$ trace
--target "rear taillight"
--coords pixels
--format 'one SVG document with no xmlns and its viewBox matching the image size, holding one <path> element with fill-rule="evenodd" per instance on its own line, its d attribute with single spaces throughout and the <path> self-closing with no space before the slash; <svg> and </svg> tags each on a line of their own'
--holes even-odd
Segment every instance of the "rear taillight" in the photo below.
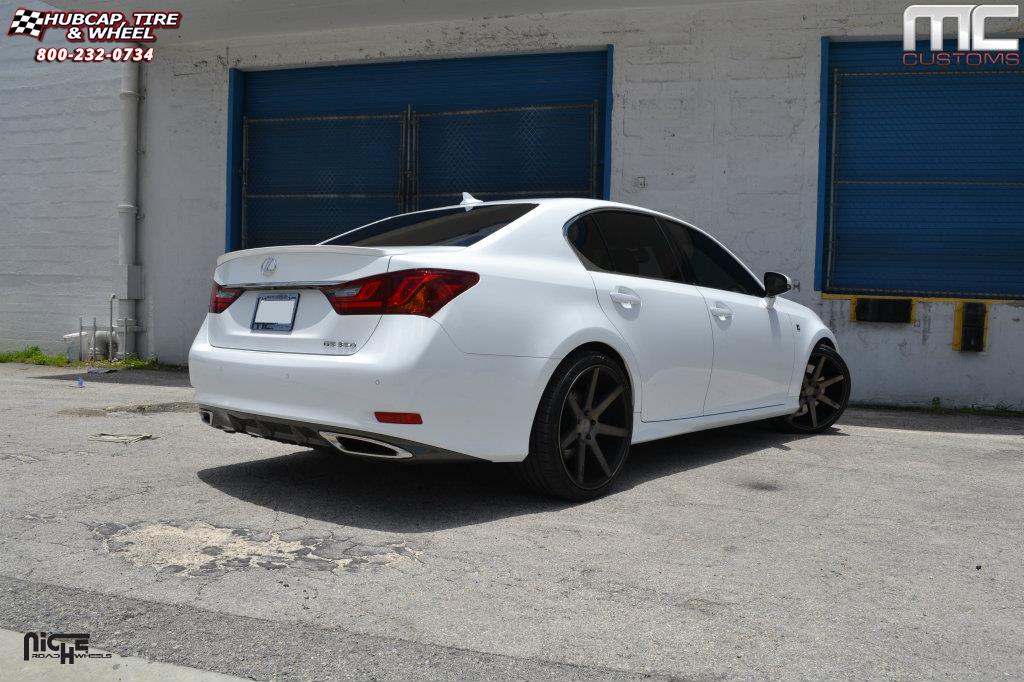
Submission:
<svg viewBox="0 0 1024 682">
<path fill-rule="evenodd" d="M 327 287 L 320 287 L 336 312 L 342 315 L 371 314 L 410 314 L 430 317 L 457 296 L 478 282 L 480 275 L 470 272 L 435 269 L 414 269 L 386 273 Z"/>
<path fill-rule="evenodd" d="M 244 289 L 232 288 L 227 288 L 215 282 L 213 286 L 210 299 L 209 310 L 210 313 L 219 313 L 227 309 L 242 293 Z"/>
</svg>

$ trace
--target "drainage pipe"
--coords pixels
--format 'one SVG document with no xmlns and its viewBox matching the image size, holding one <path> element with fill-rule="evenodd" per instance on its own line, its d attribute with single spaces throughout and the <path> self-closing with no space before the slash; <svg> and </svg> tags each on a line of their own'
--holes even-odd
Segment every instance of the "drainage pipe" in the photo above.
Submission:
<svg viewBox="0 0 1024 682">
<path fill-rule="evenodd" d="M 135 301 L 142 298 L 141 273 L 136 261 L 137 256 L 138 188 L 140 73 L 140 63 L 127 60 L 122 66 L 122 78 L 120 95 L 122 110 L 121 161 L 121 198 L 118 206 L 119 222 L 117 287 L 118 305 L 118 316 L 133 321 L 137 320 Z M 123 352 L 125 356 L 136 347 L 130 340 L 135 330 L 130 332 L 126 322 Z"/>
</svg>

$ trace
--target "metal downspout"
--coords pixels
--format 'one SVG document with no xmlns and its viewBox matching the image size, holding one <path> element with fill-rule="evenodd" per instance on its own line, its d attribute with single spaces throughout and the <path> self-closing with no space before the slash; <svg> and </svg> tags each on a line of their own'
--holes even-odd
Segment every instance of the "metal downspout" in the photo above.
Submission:
<svg viewBox="0 0 1024 682">
<path fill-rule="evenodd" d="M 134 333 L 139 330 L 136 312 L 136 300 L 143 298 L 141 269 L 137 264 L 138 181 L 139 151 L 140 66 L 138 62 L 129 61 L 122 64 L 122 79 L 120 95 L 122 110 L 121 161 L 121 198 L 118 207 L 119 222 L 117 287 L 118 307 L 117 318 L 131 320 L 125 327 L 123 352 L 125 357 L 135 352 Z"/>
</svg>

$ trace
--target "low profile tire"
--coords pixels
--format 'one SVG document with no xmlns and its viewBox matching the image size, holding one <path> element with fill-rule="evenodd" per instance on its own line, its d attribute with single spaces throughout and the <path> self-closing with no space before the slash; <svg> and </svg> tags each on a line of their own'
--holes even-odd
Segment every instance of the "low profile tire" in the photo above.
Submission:
<svg viewBox="0 0 1024 682">
<path fill-rule="evenodd" d="M 800 391 L 800 409 L 795 413 L 778 420 L 777 425 L 787 432 L 812 434 L 826 431 L 838 420 L 848 405 L 851 387 L 849 368 L 836 350 L 826 345 L 819 345 L 812 352 L 806 364 Z"/>
<path fill-rule="evenodd" d="M 628 376 L 613 358 L 601 351 L 585 351 L 569 357 L 557 368 L 541 399 L 531 433 L 530 452 L 524 461 L 516 465 L 520 477 L 532 488 L 540 493 L 572 501 L 583 501 L 598 497 L 608 490 L 626 462 L 632 435 L 633 401 Z"/>
</svg>

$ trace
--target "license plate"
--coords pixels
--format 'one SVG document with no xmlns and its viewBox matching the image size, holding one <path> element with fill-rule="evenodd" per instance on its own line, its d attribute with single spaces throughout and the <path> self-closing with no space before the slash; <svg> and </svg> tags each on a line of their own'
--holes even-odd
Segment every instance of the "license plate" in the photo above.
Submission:
<svg viewBox="0 0 1024 682">
<path fill-rule="evenodd" d="M 251 327 L 252 331 L 264 331 L 287 332 L 292 331 L 299 297 L 299 293 L 287 293 L 285 294 L 269 294 L 261 295 L 257 298 Z"/>
</svg>

